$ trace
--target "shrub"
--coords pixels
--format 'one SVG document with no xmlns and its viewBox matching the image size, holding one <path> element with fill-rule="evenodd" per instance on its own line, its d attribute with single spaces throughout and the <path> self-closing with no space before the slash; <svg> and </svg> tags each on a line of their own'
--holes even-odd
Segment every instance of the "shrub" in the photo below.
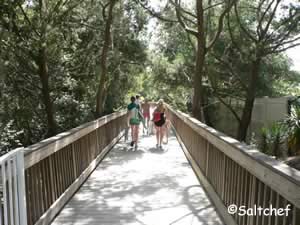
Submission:
<svg viewBox="0 0 300 225">
<path fill-rule="evenodd" d="M 284 143 L 286 139 L 286 129 L 284 125 L 280 123 L 274 123 L 269 127 L 263 127 L 261 130 L 261 138 L 258 146 L 259 150 L 266 154 L 271 155 L 276 157 L 276 159 L 280 158 L 284 158 L 286 155 L 286 150 L 283 146 Z"/>
</svg>

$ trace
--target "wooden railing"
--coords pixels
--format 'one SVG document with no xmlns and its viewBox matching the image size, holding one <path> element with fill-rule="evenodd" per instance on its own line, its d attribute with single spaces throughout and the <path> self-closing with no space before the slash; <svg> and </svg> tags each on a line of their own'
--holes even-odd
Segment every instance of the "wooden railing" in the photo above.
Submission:
<svg viewBox="0 0 300 225">
<path fill-rule="evenodd" d="M 119 112 L 101 118 L 36 144 L 25 149 L 25 157 L 24 161 L 25 165 L 26 196 L 28 225 L 38 225 L 42 224 L 47 225 L 52 221 L 55 216 L 90 174 L 108 151 L 118 140 L 121 136 L 126 126 L 126 112 Z"/>
<path fill-rule="evenodd" d="M 22 148 L 11 151 L 0 157 L 0 194 L 1 192 L 0 201 L 0 224 L 7 225 L 27 225 L 26 213 L 25 200 L 25 195 L 24 166 L 24 158 L 23 149 Z"/>
<path fill-rule="evenodd" d="M 195 119 L 188 116 L 169 107 L 169 113 L 171 121 L 182 144 L 187 156 L 191 163 L 200 180 L 218 209 L 226 224 L 231 225 L 237 224 L 242 225 L 300 225 L 300 172 L 252 148 L 209 127 Z M 228 214 L 228 207 L 233 204 L 247 209 L 261 206 L 264 209 L 272 207 L 277 209 L 281 208 L 285 209 L 289 206 L 288 216 L 275 216 L 273 211 L 273 216 L 259 216 L 258 211 L 256 216 L 244 216 L 236 214 L 232 215 Z"/>
</svg>

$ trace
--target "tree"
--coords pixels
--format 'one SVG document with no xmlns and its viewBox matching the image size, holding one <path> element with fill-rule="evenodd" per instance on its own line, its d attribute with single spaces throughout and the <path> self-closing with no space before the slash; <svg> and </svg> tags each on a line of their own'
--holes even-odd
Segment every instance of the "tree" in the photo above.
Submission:
<svg viewBox="0 0 300 225">
<path fill-rule="evenodd" d="M 99 84 L 100 61 L 105 37 L 105 21 L 100 12 L 108 2 L 103 0 L 87 1 L 78 0 L 38 1 L 5 1 L 0 7 L 0 104 L 0 127 L 2 131 L 0 137 L 0 145 L 5 151 L 21 145 L 26 146 L 39 141 L 55 133 L 70 129 L 93 119 L 95 115 L 95 99 Z M 146 57 L 146 44 L 141 40 L 140 35 L 147 21 L 144 13 L 137 5 L 130 1 L 123 0 L 114 7 L 114 15 L 117 19 L 113 21 L 111 32 L 111 42 L 107 56 L 107 78 L 105 95 L 108 99 L 105 103 L 105 113 L 110 113 L 124 105 L 127 92 L 135 84 L 134 79 L 142 70 Z M 108 12 L 107 4 L 105 16 Z"/>
<path fill-rule="evenodd" d="M 55 52 L 56 44 L 54 41 L 57 38 L 61 38 L 59 32 L 52 32 L 61 28 L 62 24 L 60 19 L 64 17 L 68 18 L 68 15 L 79 5 L 81 1 L 59 1 L 55 3 L 47 0 L 40 0 L 36 2 L 31 2 L 18 0 L 13 2 L 6 0 L 1 8 L 1 18 L 0 16 L 1 29 L 6 32 L 7 36 L 1 40 L 1 44 L 2 50 L 6 49 L 13 52 L 7 54 L 8 62 L 10 64 L 9 60 L 17 59 L 26 71 L 26 78 L 31 80 L 37 79 L 29 77 L 31 73 L 33 77 L 38 74 L 40 87 L 32 81 L 32 83 L 41 93 L 47 121 L 47 137 L 51 136 L 57 133 L 58 129 L 56 120 L 55 119 L 54 101 L 51 95 L 51 90 L 49 68 L 49 61 Z"/>
<path fill-rule="evenodd" d="M 202 81 L 205 76 L 205 61 L 207 53 L 212 49 L 219 37 L 222 31 L 223 27 L 223 22 L 226 15 L 230 10 L 233 6 L 235 0 L 213 3 L 213 1 L 208 1 L 208 6 L 204 0 L 195 0 L 195 13 L 182 5 L 181 0 L 172 0 L 167 2 L 165 9 L 169 9 L 169 3 L 175 8 L 176 19 L 170 18 L 162 15 L 163 12 L 159 13 L 154 11 L 147 7 L 147 3 L 142 2 L 141 4 L 146 8 L 151 15 L 156 17 L 161 20 L 166 22 L 170 22 L 174 23 L 176 20 L 188 34 L 195 38 L 196 42 L 195 53 L 196 57 L 195 64 L 195 70 L 193 78 L 193 106 L 192 113 L 197 119 L 205 121 L 205 118 L 203 110 L 204 94 L 203 88 Z M 207 27 L 207 16 L 211 10 L 220 11 L 222 12 L 218 16 L 216 29 L 213 31 L 211 30 L 208 36 Z"/>
<path fill-rule="evenodd" d="M 273 0 L 269 1 L 265 0 L 261 0 L 256 2 L 247 3 L 242 1 L 234 5 L 234 19 L 237 24 L 237 28 L 243 37 L 244 43 L 237 43 L 236 38 L 237 32 L 232 32 L 231 20 L 228 23 L 228 27 L 234 47 L 240 54 L 243 60 L 248 62 L 249 70 L 246 88 L 246 97 L 237 136 L 238 140 L 245 141 L 247 134 L 247 130 L 251 120 L 252 111 L 255 98 L 257 91 L 257 80 L 260 78 L 263 59 L 272 54 L 278 54 L 286 50 L 295 46 L 300 45 L 299 26 L 299 6 L 292 4 L 285 4 L 285 1 L 281 0 Z M 242 20 L 241 12 L 249 16 L 247 21 Z M 282 11 L 283 15 L 279 15 L 279 10 L 280 6 Z M 247 11 L 241 9 L 246 5 Z"/>
<path fill-rule="evenodd" d="M 192 111 L 194 116 L 200 120 L 205 121 L 203 109 L 204 95 L 203 89 L 202 80 L 205 75 L 205 70 L 204 72 L 205 64 L 206 54 L 212 49 L 219 37 L 222 31 L 223 27 L 223 21 L 226 15 L 232 7 L 235 1 L 231 1 L 225 2 L 224 8 L 219 17 L 218 16 L 218 21 L 217 28 L 214 35 L 207 35 L 208 33 L 206 29 L 206 22 L 205 12 L 212 10 L 216 7 L 219 7 L 220 3 L 213 5 L 211 0 L 208 5 L 205 9 L 204 2 L 205 1 L 199 0 L 196 1 L 196 15 L 182 8 L 180 0 L 175 0 L 174 5 L 175 6 L 177 19 L 184 29 L 187 32 L 195 37 L 197 41 L 196 54 L 196 59 L 194 79 L 194 86 L 193 107 Z M 187 23 L 193 24 L 186 16 L 191 16 L 197 19 L 194 23 L 196 26 L 196 30 L 188 27 Z"/>
<path fill-rule="evenodd" d="M 104 107 L 106 97 L 107 93 L 107 60 L 109 48 L 111 44 L 111 29 L 113 22 L 113 10 L 117 2 L 117 0 L 111 0 L 103 6 L 103 17 L 105 21 L 104 43 L 102 49 L 102 51 L 100 61 L 100 79 L 97 93 L 96 102 L 96 116 L 99 117 L 102 115 Z M 106 17 L 106 8 L 108 8 L 108 14 L 106 19 Z"/>
</svg>

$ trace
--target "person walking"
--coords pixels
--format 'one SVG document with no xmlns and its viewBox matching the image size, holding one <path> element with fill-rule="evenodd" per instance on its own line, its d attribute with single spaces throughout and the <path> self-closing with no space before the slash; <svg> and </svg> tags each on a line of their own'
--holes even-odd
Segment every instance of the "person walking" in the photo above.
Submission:
<svg viewBox="0 0 300 225">
<path fill-rule="evenodd" d="M 139 127 L 141 120 L 140 121 L 139 109 L 139 105 L 136 104 L 136 99 L 133 95 L 130 100 L 131 100 L 131 103 L 127 106 L 128 112 L 127 120 L 128 124 L 129 127 L 130 125 L 131 131 L 132 140 L 130 144 L 131 147 L 135 146 L 135 149 L 137 149 L 138 145 Z"/>
<path fill-rule="evenodd" d="M 153 120 L 156 130 L 156 135 L 157 145 L 155 145 L 159 148 L 162 148 L 162 141 L 165 133 L 165 129 L 166 117 L 165 112 L 166 110 L 164 104 L 163 99 L 160 99 L 157 104 L 157 106 L 154 111 L 153 114 Z"/>
<path fill-rule="evenodd" d="M 143 117 L 145 121 L 145 125 L 147 132 L 147 136 L 149 133 L 149 129 L 150 113 L 150 105 L 148 99 L 145 99 L 145 100 L 142 104 L 141 106 L 142 108 Z"/>
<path fill-rule="evenodd" d="M 136 98 L 135 103 L 136 104 L 139 111 L 139 116 L 141 123 L 142 121 L 143 129 L 143 134 L 145 129 L 146 129 L 145 120 L 142 113 L 141 98 L 139 95 L 136 95 L 135 100 Z"/>
<path fill-rule="evenodd" d="M 141 96 L 137 95 L 136 95 L 135 99 L 136 97 L 135 103 L 138 107 L 139 110 L 141 110 L 141 106 L 140 97 Z"/>
</svg>

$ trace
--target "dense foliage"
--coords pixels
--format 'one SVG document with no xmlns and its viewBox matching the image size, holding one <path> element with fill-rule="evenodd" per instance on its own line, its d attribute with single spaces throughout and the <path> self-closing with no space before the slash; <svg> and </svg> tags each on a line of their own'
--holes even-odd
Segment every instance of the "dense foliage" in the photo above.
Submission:
<svg viewBox="0 0 300 225">
<path fill-rule="evenodd" d="M 5 0 L 0 7 L 0 31 L 1 35 L 0 67 L 1 75 L 0 84 L 1 88 L 0 117 L 0 140 L 1 150 L 5 151 L 21 145 L 26 146 L 64 130 L 77 126 L 94 118 L 97 86 L 99 79 L 99 67 L 104 38 L 107 9 L 110 1 L 81 1 L 77 0 L 65 1 L 29 1 L 25 0 L 11 1 Z M 142 12 L 140 8 L 130 1 L 120 1 L 114 9 L 113 14 L 115 18 L 112 28 L 110 51 L 107 57 L 109 78 L 107 84 L 109 89 L 104 113 L 111 113 L 114 109 L 124 105 L 126 93 L 132 85 L 132 79 L 140 73 L 146 60 L 146 42 L 140 38 L 147 20 L 147 15 Z"/>
<path fill-rule="evenodd" d="M 300 9 L 298 3 L 285 0 L 260 0 L 256 1 L 232 0 L 221 2 L 213 0 L 162 1 L 156 6 L 153 1 L 125 0 L 21 0 L 2 0 L 0 8 L 0 148 L 4 152 L 19 146 L 26 146 L 123 107 L 130 96 L 139 93 L 151 100 L 162 98 L 184 111 L 193 111 L 194 115 L 213 127 L 214 120 L 211 116 L 216 104 L 224 104 L 239 124 L 235 137 L 245 141 L 255 97 L 268 96 L 300 95 L 300 74 L 292 70 L 290 60 L 285 54 L 285 50 L 299 45 L 299 28 Z M 237 109 L 228 103 L 233 99 L 244 103 Z"/>
</svg>

